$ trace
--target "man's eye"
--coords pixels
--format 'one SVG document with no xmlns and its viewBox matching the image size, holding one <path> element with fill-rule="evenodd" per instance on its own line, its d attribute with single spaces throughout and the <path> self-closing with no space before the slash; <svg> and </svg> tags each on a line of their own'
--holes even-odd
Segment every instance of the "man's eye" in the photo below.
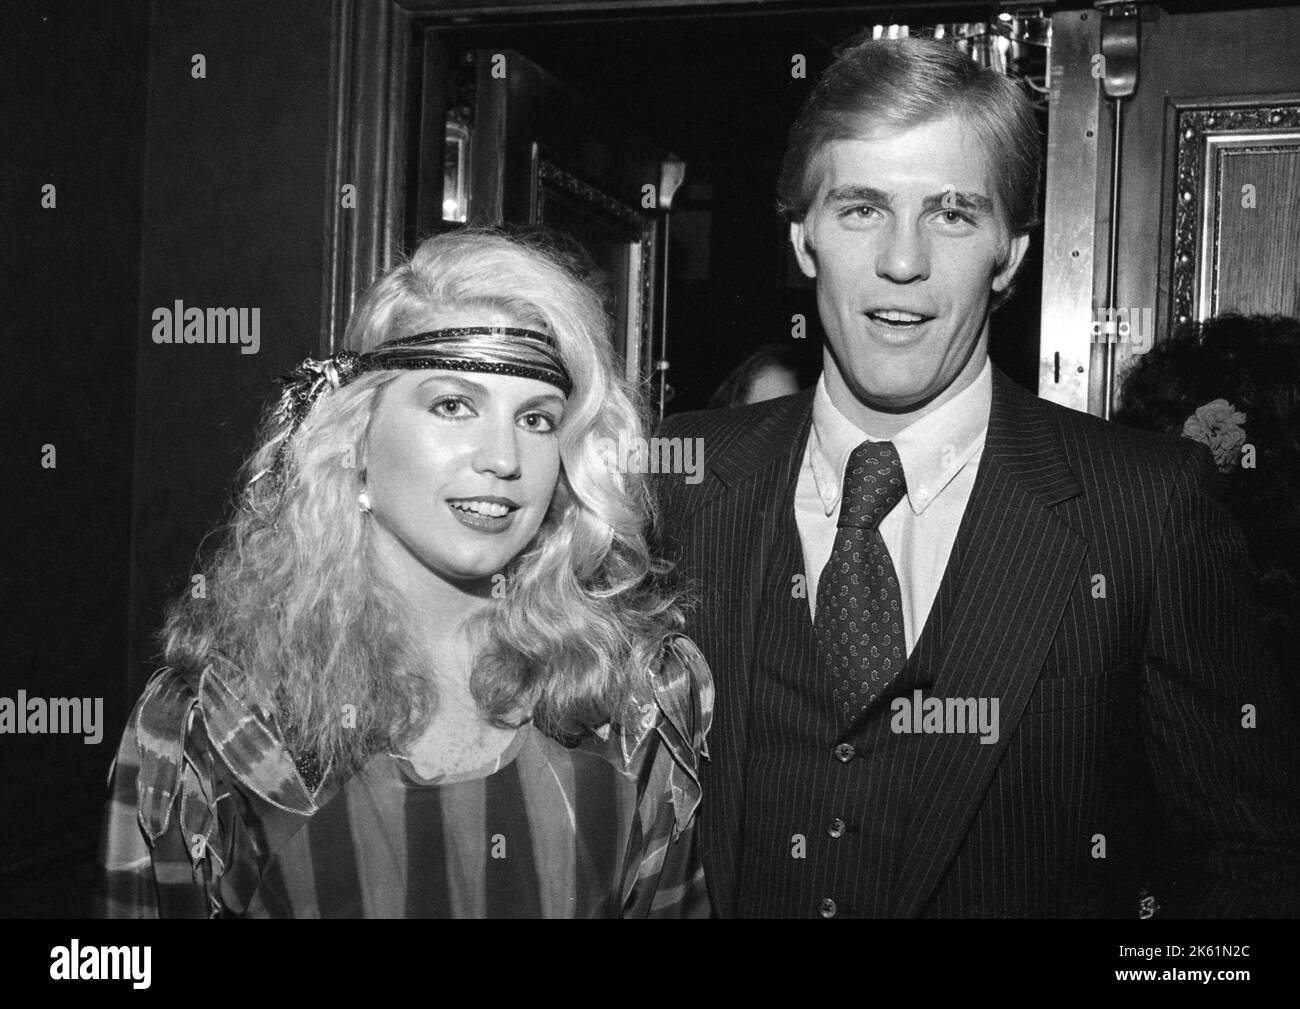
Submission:
<svg viewBox="0 0 1300 1009">
<path fill-rule="evenodd" d="M 963 212 L 950 209 L 942 210 L 940 216 L 945 224 L 950 225 L 973 224 L 974 222 L 970 216 Z"/>
<path fill-rule="evenodd" d="M 430 406 L 430 413 L 449 418 L 465 418 L 472 414 L 469 404 L 466 400 L 460 397 L 445 397 L 437 400 Z"/>
<path fill-rule="evenodd" d="M 879 212 L 876 207 L 868 205 L 861 205 L 848 208 L 844 211 L 844 216 L 854 219 L 866 219 Z"/>
<path fill-rule="evenodd" d="M 527 430 L 539 433 L 552 433 L 556 428 L 556 420 L 546 413 L 536 412 L 531 412 L 520 416 L 519 423 Z"/>
</svg>

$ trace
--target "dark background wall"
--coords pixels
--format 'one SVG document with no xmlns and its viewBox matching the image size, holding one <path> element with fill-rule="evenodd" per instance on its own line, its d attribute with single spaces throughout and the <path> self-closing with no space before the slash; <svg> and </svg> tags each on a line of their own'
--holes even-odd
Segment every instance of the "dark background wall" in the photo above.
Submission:
<svg viewBox="0 0 1300 1009">
<path fill-rule="evenodd" d="M 130 673 L 124 688 L 134 697 L 152 668 L 150 636 L 159 625 L 166 598 L 188 586 L 200 537 L 223 518 L 239 462 L 251 446 L 257 411 L 274 388 L 271 380 L 318 350 L 328 129 L 330 5 L 316 0 L 209 0 L 180 4 L 158 0 L 151 7 L 147 148 L 136 398 L 136 437 Z M 188 306 L 260 308 L 260 353 L 244 355 L 236 345 L 155 345 L 150 337 L 152 311 L 180 299 Z M 191 78 L 191 59 L 196 52 L 206 56 L 206 80 Z"/>
<path fill-rule="evenodd" d="M 0 345 L 5 363 L 3 382 L 3 559 L 0 564 L 0 696 L 103 697 L 104 741 L 90 746 L 78 736 L 0 734 L 0 912 L 42 911 L 62 885 L 84 887 L 113 743 L 109 735 L 125 716 L 132 450 L 145 134 L 148 5 L 138 0 L 111 4 L 42 2 L 8 5 L 5 22 L 3 94 L 0 98 L 4 243 Z M 55 208 L 41 209 L 42 185 L 55 185 Z M 42 448 L 54 445 L 55 469 L 41 468 Z"/>
<path fill-rule="evenodd" d="M 153 667 L 151 638 L 168 596 L 185 587 L 200 538 L 223 516 L 232 480 L 274 376 L 316 351 L 319 331 L 328 114 L 330 4 L 309 0 L 86 1 L 40 0 L 7 5 L 0 104 L 4 241 L 0 335 L 4 358 L 4 558 L 0 565 L 0 696 L 103 697 L 103 742 L 87 746 L 80 736 L 0 734 L 0 916 L 86 913 L 107 772 L 131 703 Z M 261 308 L 261 353 L 244 356 L 232 345 L 154 345 L 150 312 L 179 298 L 188 306 Z M 41 185 L 57 185 L 57 208 L 40 209 Z M 207 79 L 191 77 L 191 57 L 205 55 Z M 56 446 L 56 469 L 40 467 L 44 444 Z"/>
</svg>

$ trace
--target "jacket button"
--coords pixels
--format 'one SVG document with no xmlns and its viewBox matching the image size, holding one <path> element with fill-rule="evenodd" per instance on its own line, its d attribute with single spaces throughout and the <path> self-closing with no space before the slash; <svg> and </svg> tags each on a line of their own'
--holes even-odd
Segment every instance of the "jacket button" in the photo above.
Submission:
<svg viewBox="0 0 1300 1009">
<path fill-rule="evenodd" d="M 827 832 L 831 838 L 839 838 L 845 833 L 846 825 L 842 819 L 834 818 L 827 824 Z"/>
<path fill-rule="evenodd" d="M 825 898 L 821 900 L 819 907 L 819 912 L 822 917 L 828 919 L 834 917 L 837 912 L 837 907 L 835 901 L 829 898 Z"/>
<path fill-rule="evenodd" d="M 840 762 L 845 763 L 849 762 L 855 757 L 856 753 L 854 746 L 848 743 L 840 743 L 834 747 L 833 754 Z"/>
</svg>

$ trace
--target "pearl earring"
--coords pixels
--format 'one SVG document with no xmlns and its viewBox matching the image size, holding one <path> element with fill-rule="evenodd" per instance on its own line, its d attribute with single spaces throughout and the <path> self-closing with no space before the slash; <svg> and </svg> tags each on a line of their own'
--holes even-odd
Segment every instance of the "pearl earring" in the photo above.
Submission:
<svg viewBox="0 0 1300 1009">
<path fill-rule="evenodd" d="M 363 490 L 358 496 L 358 506 L 360 511 L 365 514 L 369 514 L 372 510 L 372 505 L 367 493 Z"/>
</svg>

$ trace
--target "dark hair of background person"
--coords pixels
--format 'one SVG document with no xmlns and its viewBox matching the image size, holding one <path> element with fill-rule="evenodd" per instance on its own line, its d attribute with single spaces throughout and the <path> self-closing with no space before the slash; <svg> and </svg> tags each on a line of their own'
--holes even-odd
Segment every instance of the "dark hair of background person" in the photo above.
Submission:
<svg viewBox="0 0 1300 1009">
<path fill-rule="evenodd" d="M 1256 450 L 1255 468 L 1236 467 L 1221 476 L 1222 500 L 1243 528 L 1252 559 L 1269 640 L 1280 662 L 1291 663 L 1300 649 L 1300 481 L 1300 320 L 1288 317 L 1227 313 L 1202 322 L 1187 323 L 1144 355 L 1125 373 L 1121 404 L 1113 419 L 1127 426 L 1181 435 L 1186 419 L 1200 407 L 1221 397 L 1244 415 L 1245 440 Z"/>
<path fill-rule="evenodd" d="M 785 369 L 793 373 L 799 389 L 804 389 L 816 379 L 816 369 L 789 344 L 768 343 L 759 348 L 734 369 L 715 391 L 709 401 L 708 408 L 723 408 L 745 405 L 755 379 L 763 369 L 774 367 Z"/>
</svg>

